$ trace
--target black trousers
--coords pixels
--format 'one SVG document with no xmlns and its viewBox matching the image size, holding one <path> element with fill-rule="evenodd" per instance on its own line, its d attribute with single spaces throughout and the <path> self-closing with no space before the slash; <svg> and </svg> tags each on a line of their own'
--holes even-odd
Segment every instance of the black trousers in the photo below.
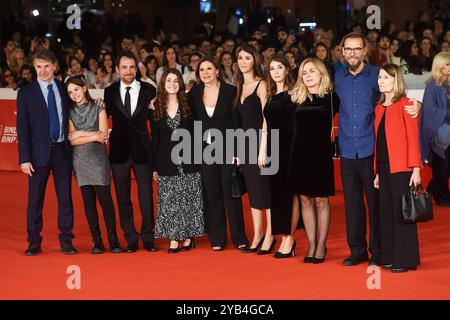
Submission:
<svg viewBox="0 0 450 320">
<path fill-rule="evenodd" d="M 364 201 L 364 194 L 367 202 L 370 228 L 369 243 L 369 250 L 374 257 L 378 258 L 380 253 L 379 211 L 378 192 L 373 185 L 374 176 L 373 163 L 373 156 L 360 159 L 349 159 L 341 158 L 340 163 L 343 187 L 345 208 L 346 220 L 347 240 L 352 256 L 357 257 L 367 256 L 366 225 L 366 207 Z"/>
<path fill-rule="evenodd" d="M 380 205 L 381 243 L 381 264 L 391 264 L 396 268 L 414 267 L 420 264 L 417 224 L 403 224 L 401 217 L 402 208 L 401 199 L 402 194 L 408 194 L 411 172 L 403 172 L 390 174 L 389 163 L 379 163 Z"/>
<path fill-rule="evenodd" d="M 82 195 L 86 218 L 91 229 L 99 228 L 99 220 L 97 208 L 96 203 L 98 199 L 102 208 L 104 218 L 107 229 L 115 231 L 116 227 L 116 223 L 115 210 L 113 202 L 109 185 L 105 186 L 95 185 L 86 185 L 80 187 Z"/>
<path fill-rule="evenodd" d="M 131 158 L 125 163 L 121 164 L 111 164 L 120 218 L 120 224 L 125 236 L 127 243 L 137 243 L 139 240 L 139 235 L 136 229 L 134 221 L 134 216 L 132 203 L 130 198 L 131 188 L 131 170 L 133 170 L 137 184 L 139 205 L 142 218 L 142 223 L 140 235 L 143 241 L 153 243 L 154 237 L 154 223 L 153 200 L 152 171 L 152 166 L 149 164 L 135 164 Z"/>
<path fill-rule="evenodd" d="M 242 204 L 242 200 L 231 197 L 231 174 L 233 169 L 233 165 L 221 164 L 214 164 L 208 165 L 204 164 L 202 167 L 202 173 L 207 207 L 206 210 L 206 221 L 207 233 L 212 246 L 225 246 L 227 238 L 226 230 L 227 226 L 227 210 L 228 214 L 228 219 L 232 241 L 235 246 L 248 245 L 248 241 L 245 234 L 245 229 Z"/>
<path fill-rule="evenodd" d="M 443 202 L 450 202 L 450 192 L 448 186 L 448 180 L 450 176 L 450 146 L 445 152 L 446 158 L 444 159 L 440 157 L 433 152 L 432 160 L 431 164 L 432 172 L 432 179 L 429 190 L 430 190 L 434 198 L 438 203 Z"/>
<path fill-rule="evenodd" d="M 53 174 L 54 183 L 57 196 L 58 206 L 58 217 L 59 241 L 66 241 L 70 240 L 75 237 L 72 232 L 74 223 L 74 213 L 71 192 L 72 164 L 70 158 L 67 156 L 64 143 L 57 143 L 52 146 L 50 158 L 48 164 L 44 167 L 34 167 L 35 171 L 28 179 L 28 193 L 27 216 L 27 222 L 28 242 L 33 243 L 39 243 L 43 240 L 41 235 L 43 224 L 43 219 L 42 214 L 47 183 L 51 171 Z"/>
</svg>

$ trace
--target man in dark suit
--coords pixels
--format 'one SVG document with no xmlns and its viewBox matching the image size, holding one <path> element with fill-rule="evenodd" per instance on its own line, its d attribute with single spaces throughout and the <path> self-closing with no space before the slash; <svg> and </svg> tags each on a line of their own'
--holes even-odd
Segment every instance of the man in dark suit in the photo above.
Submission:
<svg viewBox="0 0 450 320">
<path fill-rule="evenodd" d="M 75 237 L 72 232 L 74 216 L 71 194 L 72 160 L 68 137 L 69 101 L 64 84 L 53 77 L 57 61 L 53 52 L 43 48 L 35 55 L 33 63 L 37 74 L 36 80 L 20 89 L 17 98 L 17 120 L 19 159 L 21 169 L 28 176 L 27 228 L 29 246 L 25 252 L 29 257 L 41 253 L 41 246 L 42 238 L 41 233 L 43 224 L 42 213 L 47 182 L 51 170 L 53 174 L 58 203 L 58 218 L 59 238 L 61 246 L 61 251 L 65 254 L 76 254 L 77 250 L 73 247 L 71 239 Z"/>
<path fill-rule="evenodd" d="M 157 251 L 153 244 L 154 238 L 154 224 L 152 178 L 152 147 L 148 127 L 150 111 L 148 107 L 149 103 L 155 96 L 155 90 L 153 86 L 136 80 L 137 64 L 136 58 L 131 51 L 123 51 L 116 59 L 116 69 L 120 77 L 119 81 L 106 88 L 104 95 L 107 113 L 112 119 L 113 126 L 110 135 L 110 159 L 119 211 L 121 227 L 124 232 L 128 245 L 126 251 L 130 253 L 135 252 L 138 248 L 139 235 L 136 231 L 132 204 L 130 199 L 131 187 L 131 170 L 133 170 L 137 182 L 139 203 L 142 217 L 142 225 L 140 235 L 147 251 Z"/>
</svg>

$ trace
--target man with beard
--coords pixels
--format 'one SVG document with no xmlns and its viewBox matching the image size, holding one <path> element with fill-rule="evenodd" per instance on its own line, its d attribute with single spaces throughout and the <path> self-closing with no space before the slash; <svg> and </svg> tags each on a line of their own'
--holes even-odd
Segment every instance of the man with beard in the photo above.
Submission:
<svg viewBox="0 0 450 320">
<path fill-rule="evenodd" d="M 383 66 L 385 64 L 390 62 L 390 56 L 389 52 L 390 40 L 388 36 L 386 35 L 381 35 L 378 39 L 377 44 L 377 48 L 374 49 L 370 54 L 369 61 L 370 63 L 379 67 Z"/>
<path fill-rule="evenodd" d="M 154 246 L 154 224 L 152 178 L 152 146 L 148 129 L 149 117 L 148 103 L 155 97 L 155 90 L 153 86 L 147 83 L 136 80 L 137 67 L 138 63 L 134 54 L 130 51 L 122 51 L 116 60 L 116 70 L 120 77 L 120 81 L 115 82 L 110 86 L 106 88 L 104 93 L 107 115 L 112 118 L 112 129 L 109 140 L 110 144 L 109 158 L 113 175 L 121 225 L 128 245 L 125 252 L 134 253 L 138 248 L 139 237 L 143 240 L 143 246 L 145 250 L 152 252 L 157 250 Z M 131 200 L 131 171 L 133 171 L 136 179 L 139 203 L 142 219 L 141 233 L 137 232 L 134 221 L 133 206 Z"/>
<path fill-rule="evenodd" d="M 368 260 L 370 265 L 379 265 L 380 261 L 379 211 L 378 194 L 374 186 L 374 172 L 373 168 L 374 158 L 374 111 L 376 104 L 380 97 L 380 92 L 378 86 L 379 67 L 364 62 L 368 49 L 363 35 L 359 33 L 350 33 L 343 37 L 341 44 L 342 52 L 348 65 L 346 68 L 339 68 L 335 75 L 335 90 L 340 99 L 339 116 L 339 142 L 341 158 L 340 165 L 344 196 L 346 219 L 347 241 L 352 254 L 343 262 L 345 266 L 352 266 Z M 364 194 L 366 198 L 369 215 L 370 231 L 369 250 L 371 254 L 370 261 L 367 250 L 366 231 L 366 207 L 364 201 Z M 409 114 L 416 117 L 421 105 L 415 100 L 413 105 L 405 108 Z"/>
</svg>

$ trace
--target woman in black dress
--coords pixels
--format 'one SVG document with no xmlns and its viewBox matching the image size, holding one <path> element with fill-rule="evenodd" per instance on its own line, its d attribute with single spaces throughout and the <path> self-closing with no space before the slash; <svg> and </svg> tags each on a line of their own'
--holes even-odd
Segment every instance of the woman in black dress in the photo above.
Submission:
<svg viewBox="0 0 450 320">
<path fill-rule="evenodd" d="M 266 165 L 267 129 L 267 125 L 263 115 L 263 109 L 267 100 L 267 86 L 261 67 L 261 58 L 255 48 L 249 45 L 244 45 L 236 51 L 239 67 L 237 84 L 238 92 L 235 103 L 236 108 L 240 116 L 240 123 L 239 127 L 251 135 L 259 139 L 250 143 L 249 139 L 245 139 L 245 151 L 244 160 L 238 152 L 238 163 L 241 167 L 244 176 L 250 202 L 250 207 L 252 212 L 253 226 L 254 231 L 253 240 L 250 246 L 245 252 L 250 253 L 257 252 L 260 247 L 263 252 L 273 249 L 275 242 L 272 232 L 270 213 L 270 195 L 269 176 L 261 174 L 261 169 Z M 263 228 L 263 213 L 266 212 L 267 222 L 267 226 L 265 234 Z"/>
<path fill-rule="evenodd" d="M 301 64 L 297 81 L 292 91 L 292 101 L 297 104 L 294 119 L 295 123 L 289 169 L 290 184 L 294 192 L 301 194 L 302 212 L 303 219 L 309 243 L 309 251 L 304 259 L 304 263 L 320 263 L 324 261 L 327 252 L 326 243 L 331 217 L 331 211 L 328 197 L 334 195 L 334 170 L 331 149 L 331 140 L 332 120 L 339 107 L 339 101 L 337 95 L 332 93 L 332 85 L 327 68 L 321 61 L 315 58 L 307 58 Z"/>
<path fill-rule="evenodd" d="M 206 225 L 207 233 L 214 251 L 220 251 L 225 248 L 227 237 L 226 233 L 227 219 L 227 212 L 231 236 L 234 246 L 240 249 L 244 249 L 249 245 L 245 234 L 245 230 L 242 205 L 242 200 L 231 197 L 231 175 L 233 170 L 232 157 L 227 158 L 228 153 L 232 155 L 233 151 L 227 150 L 226 135 L 226 129 L 233 129 L 233 118 L 237 112 L 233 108 L 233 103 L 236 96 L 236 88 L 224 82 L 218 65 L 212 57 L 205 56 L 199 63 L 196 72 L 197 78 L 201 80 L 199 85 L 194 85 L 189 93 L 191 106 L 194 110 L 195 119 L 201 121 L 202 126 L 203 146 L 206 155 L 210 155 L 212 159 L 203 159 L 202 168 L 202 174 L 207 208 L 206 213 Z M 216 141 L 213 130 L 222 135 L 223 147 L 223 153 L 220 159 L 216 159 L 216 151 L 211 151 Z"/>
<path fill-rule="evenodd" d="M 269 64 L 269 74 L 267 78 L 269 88 L 268 93 L 269 98 L 264 110 L 264 116 L 267 122 L 269 139 L 268 144 L 268 150 L 272 150 L 272 143 L 278 143 L 278 148 L 279 168 L 276 174 L 270 176 L 271 214 L 272 235 L 283 235 L 281 244 L 277 252 L 273 257 L 280 258 L 287 258 L 295 255 L 295 243 L 294 236 L 299 219 L 299 196 L 290 190 L 288 184 L 288 171 L 289 155 L 291 146 L 293 125 L 293 117 L 296 106 L 291 100 L 288 89 L 291 89 L 294 83 L 289 63 L 286 57 L 282 55 L 276 55 L 271 60 Z M 273 141 L 273 130 L 278 130 L 279 136 L 277 140 Z"/>
</svg>

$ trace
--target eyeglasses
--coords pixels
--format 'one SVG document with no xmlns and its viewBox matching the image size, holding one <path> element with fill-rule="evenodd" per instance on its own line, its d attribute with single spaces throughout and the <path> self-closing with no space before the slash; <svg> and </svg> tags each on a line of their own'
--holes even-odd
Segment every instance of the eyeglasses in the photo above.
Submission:
<svg viewBox="0 0 450 320">
<path fill-rule="evenodd" d="M 360 54 L 361 52 L 364 48 L 365 47 L 361 47 L 351 48 L 348 47 L 344 48 L 345 55 L 346 54 L 351 54 L 353 52 L 355 54 Z"/>
</svg>

